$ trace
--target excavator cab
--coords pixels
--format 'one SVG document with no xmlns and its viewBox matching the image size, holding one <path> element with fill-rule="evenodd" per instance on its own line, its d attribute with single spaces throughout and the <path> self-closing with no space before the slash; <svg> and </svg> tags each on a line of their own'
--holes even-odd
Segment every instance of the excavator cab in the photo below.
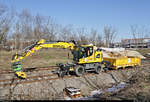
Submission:
<svg viewBox="0 0 150 102">
<path fill-rule="evenodd" d="M 73 59 L 76 63 L 81 64 L 88 63 L 97 62 L 101 62 L 102 60 L 102 55 L 101 50 L 95 49 L 94 47 L 96 46 L 90 45 L 84 45 L 83 47 L 83 45 L 79 47 L 74 50 L 73 51 Z"/>
<path fill-rule="evenodd" d="M 73 60 L 77 62 L 79 61 L 79 59 L 88 57 L 89 56 L 93 54 L 91 52 L 89 55 L 89 47 L 78 47 L 80 48 L 76 48 L 73 52 Z M 92 52 L 93 52 L 93 51 L 92 50 Z"/>
</svg>

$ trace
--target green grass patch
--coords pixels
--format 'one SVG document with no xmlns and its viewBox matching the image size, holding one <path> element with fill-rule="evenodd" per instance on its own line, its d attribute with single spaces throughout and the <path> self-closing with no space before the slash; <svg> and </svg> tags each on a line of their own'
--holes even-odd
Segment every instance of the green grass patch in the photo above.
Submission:
<svg viewBox="0 0 150 102">
<path fill-rule="evenodd" d="M 45 49 L 37 51 L 33 54 L 31 55 L 33 56 L 28 56 L 26 57 L 22 60 L 21 61 L 23 68 L 39 67 L 42 67 L 47 66 L 56 65 L 56 63 L 63 63 L 72 62 L 72 55 L 70 51 L 65 49 L 66 50 L 62 49 Z M 11 52 L 13 51 L 0 51 L 0 70 L 7 69 L 12 69 L 11 66 L 11 61 L 12 55 L 16 53 L 15 51 Z M 69 60 L 68 57 L 68 52 L 70 56 L 69 55 Z"/>
</svg>

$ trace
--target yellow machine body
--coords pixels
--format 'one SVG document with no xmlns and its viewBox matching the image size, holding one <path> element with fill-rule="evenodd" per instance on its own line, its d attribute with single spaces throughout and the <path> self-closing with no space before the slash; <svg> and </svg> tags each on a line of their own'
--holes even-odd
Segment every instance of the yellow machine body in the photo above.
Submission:
<svg viewBox="0 0 150 102">
<path fill-rule="evenodd" d="M 67 42 L 65 41 L 47 41 L 43 39 L 41 39 L 34 44 L 26 48 L 24 52 L 20 54 L 17 54 L 13 55 L 12 60 L 12 66 L 14 69 L 14 71 L 17 70 L 16 74 L 21 77 L 24 78 L 26 78 L 26 74 L 22 72 L 21 64 L 18 64 L 21 60 L 30 55 L 36 51 L 42 48 L 59 48 L 68 49 L 72 51 L 73 57 L 73 63 L 71 64 L 63 65 L 59 66 L 60 68 L 60 70 L 58 71 L 61 75 L 60 76 L 64 75 L 65 74 L 69 72 L 67 71 L 75 71 L 77 76 L 79 76 L 84 73 L 85 70 L 92 71 L 96 71 L 94 72 L 99 73 L 101 69 L 101 66 L 103 58 L 101 50 L 96 48 L 96 46 L 92 45 L 79 45 L 74 41 Z M 21 72 L 18 72 L 18 68 L 20 68 L 19 71 Z M 63 72 L 60 72 L 61 71 Z"/>
<path fill-rule="evenodd" d="M 20 55 L 22 56 L 18 56 L 17 53 L 13 59 L 12 58 L 12 63 L 19 61 L 28 56 L 31 55 L 36 51 L 42 48 L 61 48 L 74 49 L 74 44 L 72 43 L 65 42 L 61 42 L 46 44 L 48 43 L 45 44 L 46 41 L 43 39 L 42 39 L 38 41 L 32 48 L 27 50 Z"/>
<path fill-rule="evenodd" d="M 95 46 L 92 45 L 82 45 L 83 48 L 88 48 L 91 49 L 91 52 L 89 51 L 89 54 L 87 54 L 87 57 L 81 58 L 79 60 L 78 64 L 86 64 L 86 63 L 96 63 L 96 62 L 102 62 L 102 52 L 101 51 L 96 51 L 94 48 Z M 88 53 L 88 52 L 87 53 Z"/>
<path fill-rule="evenodd" d="M 69 49 L 73 51 L 79 50 L 79 47 L 77 47 L 72 43 L 64 42 L 50 43 L 51 44 L 45 43 L 45 41 L 46 40 L 42 39 L 38 41 L 36 45 L 32 48 L 22 53 L 21 56 L 19 56 L 16 54 L 12 61 L 12 63 L 19 61 L 26 57 L 30 55 L 36 51 L 42 48 L 60 48 Z M 86 53 L 88 54 L 85 56 L 84 56 L 78 60 L 80 61 L 76 62 L 79 64 L 90 63 L 101 62 L 102 60 L 102 53 L 103 52 L 94 50 L 94 47 L 96 46 L 90 45 L 81 45 L 82 48 L 88 48 L 92 49 L 89 51 L 92 51 L 89 56 L 87 51 Z"/>
<path fill-rule="evenodd" d="M 25 72 L 21 71 L 17 72 L 15 72 L 17 76 L 17 77 L 25 79 L 27 76 Z"/>
<path fill-rule="evenodd" d="M 125 57 L 115 58 L 104 58 L 105 61 L 109 61 L 110 63 L 110 68 L 114 69 L 123 68 L 130 66 L 134 67 L 135 66 L 140 66 L 141 64 L 141 59 L 138 57 L 124 56 Z"/>
</svg>

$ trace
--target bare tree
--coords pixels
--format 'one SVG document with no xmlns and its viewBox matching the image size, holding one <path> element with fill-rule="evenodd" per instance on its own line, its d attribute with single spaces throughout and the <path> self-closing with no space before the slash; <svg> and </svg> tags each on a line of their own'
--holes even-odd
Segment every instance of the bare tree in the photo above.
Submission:
<svg viewBox="0 0 150 102">
<path fill-rule="evenodd" d="M 105 26 L 104 28 L 104 32 L 105 44 L 109 49 L 111 43 L 112 44 L 113 44 L 116 37 L 116 30 L 111 26 Z"/>
<path fill-rule="evenodd" d="M 12 18 L 10 14 L 9 8 L 6 6 L 2 4 L 0 4 L 0 44 L 5 45 L 7 39 L 7 35 L 10 29 L 11 20 Z"/>
<path fill-rule="evenodd" d="M 59 39 L 61 39 L 65 41 L 69 40 L 69 37 L 71 33 L 71 28 L 68 26 L 64 26 L 66 27 L 61 26 Z"/>
<path fill-rule="evenodd" d="M 12 36 L 12 37 L 14 41 L 14 48 L 16 51 L 19 47 L 19 37 L 20 39 L 19 32 L 19 26 L 16 22 L 15 28 L 15 32 Z"/>
<path fill-rule="evenodd" d="M 65 27 L 61 26 L 59 38 L 60 39 L 64 40 L 64 41 L 77 40 L 76 32 L 74 31 L 73 26 L 74 25 L 66 25 L 68 26 L 63 26 Z"/>
<path fill-rule="evenodd" d="M 69 37 L 69 41 L 70 40 L 78 41 L 78 37 L 75 31 L 73 30 Z"/>
<path fill-rule="evenodd" d="M 56 37 L 58 33 L 58 29 L 59 25 L 55 23 L 54 19 L 51 17 L 45 18 L 46 21 L 44 22 L 46 22 L 43 26 L 43 34 L 45 34 L 44 38 L 48 40 L 56 40 Z"/>
<path fill-rule="evenodd" d="M 32 17 L 29 11 L 25 9 L 24 9 L 20 12 L 22 13 L 17 13 L 16 11 L 15 15 L 15 19 L 13 25 L 12 38 L 14 42 L 14 45 L 12 45 L 16 48 L 14 49 L 19 49 L 23 50 L 24 47 L 27 40 L 31 40 L 30 39 L 32 36 Z"/>
<path fill-rule="evenodd" d="M 20 20 L 17 22 L 19 27 L 18 28 L 18 32 L 20 35 L 20 49 L 22 50 L 24 47 L 25 40 L 27 40 L 27 38 L 30 38 L 31 34 L 30 35 L 31 31 L 30 33 L 31 29 L 30 23 L 32 20 L 31 21 L 31 16 L 29 12 L 30 11 L 28 11 L 25 9 L 23 9 L 21 13 L 20 12 L 18 19 Z"/>
<path fill-rule="evenodd" d="M 57 32 L 58 28 L 57 30 L 58 26 L 58 23 L 57 25 L 51 17 L 45 17 L 38 14 L 34 17 L 34 28 L 33 32 L 34 36 L 35 39 L 39 39 L 43 38 L 47 40 L 52 40 L 56 39 L 56 37 L 58 30 Z"/>
<path fill-rule="evenodd" d="M 133 36 L 134 42 L 132 42 L 136 44 L 136 49 L 137 47 L 137 43 L 138 43 L 136 39 L 137 39 L 139 34 L 138 33 L 138 26 L 136 25 L 132 25 L 130 26 L 131 32 L 131 33 Z M 131 42 L 129 43 L 131 44 Z M 131 46 L 132 45 L 130 45 L 130 46 Z"/>
<path fill-rule="evenodd" d="M 42 31 L 43 17 L 41 15 L 37 14 L 34 19 L 34 38 L 39 40 L 40 39 L 42 38 Z"/>
<path fill-rule="evenodd" d="M 31 15 L 31 14 L 28 10 L 24 9 L 19 13 L 16 13 L 16 16 L 15 21 L 13 26 L 14 26 L 13 32 L 12 35 L 12 39 L 14 39 L 14 42 L 15 46 L 14 44 L 15 49 L 19 49 L 18 48 L 22 50 L 28 43 L 29 45 L 31 41 L 32 42 L 36 40 L 43 39 L 41 38 L 48 40 L 52 40 L 56 39 L 56 35 L 58 31 L 57 30 L 58 26 L 53 20 L 51 17 L 48 17 L 42 16 L 38 14 L 35 16 Z"/>
<path fill-rule="evenodd" d="M 19 15 L 18 16 L 18 21 L 20 28 L 20 32 L 22 36 L 21 35 L 22 38 L 23 43 L 25 39 L 28 40 L 32 40 L 33 36 L 32 34 L 33 30 L 33 17 L 30 12 L 26 9 L 23 9 Z"/>
<path fill-rule="evenodd" d="M 148 34 L 149 33 L 147 28 L 144 26 L 135 25 L 131 25 L 130 27 L 131 31 L 131 33 L 133 37 L 134 42 L 132 43 L 134 43 L 136 48 L 138 47 L 138 44 L 143 43 L 144 43 L 144 37 L 145 39 Z"/>
<path fill-rule="evenodd" d="M 141 39 L 140 43 L 144 44 L 144 45 L 140 45 L 143 47 L 141 48 L 144 48 L 145 42 L 144 43 L 144 39 L 145 39 L 148 32 L 148 29 L 143 25 L 142 27 L 141 25 L 140 32 L 141 36 L 139 36 Z"/>
<path fill-rule="evenodd" d="M 91 29 L 89 36 L 89 42 L 95 45 L 96 45 L 96 39 L 98 34 L 97 30 L 93 29 Z"/>
<path fill-rule="evenodd" d="M 78 28 L 76 33 L 78 34 L 78 43 L 81 44 L 88 44 L 88 34 L 85 28 Z"/>
<path fill-rule="evenodd" d="M 102 47 L 103 45 L 104 47 L 104 42 L 103 38 L 99 33 L 96 38 L 96 46 Z"/>
</svg>

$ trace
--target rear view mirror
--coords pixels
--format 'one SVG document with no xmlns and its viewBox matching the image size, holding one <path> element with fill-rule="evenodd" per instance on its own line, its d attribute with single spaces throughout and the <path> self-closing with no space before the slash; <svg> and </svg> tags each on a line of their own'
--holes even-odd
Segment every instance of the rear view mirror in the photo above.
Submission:
<svg viewBox="0 0 150 102">
<path fill-rule="evenodd" d="M 98 48 L 97 51 L 102 51 L 102 49 Z"/>
</svg>

